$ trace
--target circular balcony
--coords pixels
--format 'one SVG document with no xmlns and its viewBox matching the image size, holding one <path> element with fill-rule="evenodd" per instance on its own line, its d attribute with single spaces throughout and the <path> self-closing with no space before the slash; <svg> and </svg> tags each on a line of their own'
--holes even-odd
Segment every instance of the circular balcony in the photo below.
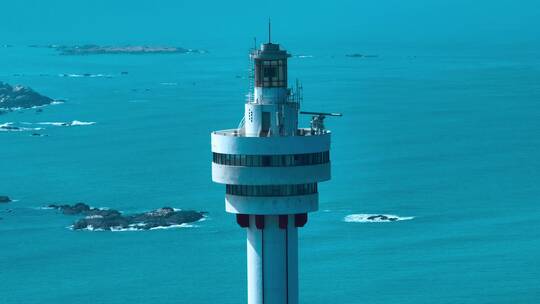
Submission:
<svg viewBox="0 0 540 304">
<path fill-rule="evenodd" d="M 237 129 L 231 129 L 212 132 L 211 137 L 212 152 L 226 154 L 265 155 L 288 154 L 299 154 L 321 152 L 330 150 L 330 143 L 331 135 L 329 131 L 323 134 L 314 135 L 309 129 L 299 129 L 296 136 L 278 136 L 256 137 L 249 137 L 245 136 Z"/>
</svg>

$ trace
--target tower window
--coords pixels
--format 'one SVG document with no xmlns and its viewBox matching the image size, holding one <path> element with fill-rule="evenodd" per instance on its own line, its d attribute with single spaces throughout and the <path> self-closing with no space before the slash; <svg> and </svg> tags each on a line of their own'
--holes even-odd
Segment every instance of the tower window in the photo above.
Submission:
<svg viewBox="0 0 540 304">
<path fill-rule="evenodd" d="M 300 166 L 324 164 L 330 162 L 329 151 L 301 154 L 266 155 L 235 155 L 229 154 L 213 153 L 213 162 L 221 165 L 236 166 L 259 167 L 283 167 Z"/>
<path fill-rule="evenodd" d="M 307 195 L 318 193 L 317 183 L 312 183 L 308 184 L 277 185 L 226 185 L 226 193 L 231 195 L 246 196 L 284 196 Z"/>
<path fill-rule="evenodd" d="M 255 60 L 255 80 L 256 86 L 261 87 L 286 87 L 287 83 L 287 64 L 286 60 Z"/>
<path fill-rule="evenodd" d="M 263 70 L 264 72 L 264 76 L 265 80 L 268 80 L 270 78 L 276 77 L 276 68 L 274 67 L 267 67 L 265 66 Z"/>
</svg>

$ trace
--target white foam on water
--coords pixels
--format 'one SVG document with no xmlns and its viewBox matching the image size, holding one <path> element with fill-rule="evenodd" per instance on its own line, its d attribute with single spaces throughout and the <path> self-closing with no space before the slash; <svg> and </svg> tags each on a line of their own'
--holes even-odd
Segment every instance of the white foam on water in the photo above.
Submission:
<svg viewBox="0 0 540 304">
<path fill-rule="evenodd" d="M 160 85 L 175 86 L 176 86 L 179 84 L 175 82 L 163 82 L 161 83 L 160 84 Z"/>
<path fill-rule="evenodd" d="M 71 125 L 74 126 L 81 126 L 92 125 L 96 123 L 97 122 L 86 122 L 75 120 L 71 122 Z"/>
<path fill-rule="evenodd" d="M 88 226 L 80 230 L 87 231 L 106 231 L 103 229 L 95 229 L 92 225 L 88 225 Z M 73 229 L 73 225 L 66 227 L 71 230 L 75 230 Z"/>
<path fill-rule="evenodd" d="M 199 226 L 187 223 L 183 223 L 183 224 L 174 225 L 166 226 L 160 226 L 151 228 L 148 230 L 166 230 L 171 229 L 186 228 L 190 228 L 197 227 Z"/>
<path fill-rule="evenodd" d="M 104 74 L 93 74 L 86 77 L 90 77 L 93 78 L 98 77 L 103 77 L 110 78 L 114 77 L 112 75 Z"/>
<path fill-rule="evenodd" d="M 123 228 L 121 227 L 111 227 L 111 231 L 116 232 L 134 231 L 139 231 L 144 230 L 139 228 L 133 227 Z"/>
<path fill-rule="evenodd" d="M 35 207 L 32 209 L 39 210 L 53 210 L 56 208 L 50 207 Z"/>
<path fill-rule="evenodd" d="M 62 126 L 68 127 L 69 126 L 84 126 L 96 124 L 96 122 L 87 122 L 76 120 L 74 120 L 70 122 L 41 122 L 36 124 L 43 125 Z"/>
<path fill-rule="evenodd" d="M 111 231 L 116 232 L 137 231 L 158 230 L 178 229 L 181 228 L 190 228 L 199 227 L 196 225 L 186 223 L 183 224 L 166 226 L 160 226 L 147 229 L 140 228 L 146 224 L 140 224 L 130 225 L 130 226 L 126 228 L 118 227 L 111 227 Z M 100 229 L 96 230 L 91 230 L 92 231 L 100 231 Z M 86 228 L 88 229 L 82 229 L 85 230 L 89 230 L 91 229 Z"/>
<path fill-rule="evenodd" d="M 16 126 L 14 122 L 8 122 L 6 123 L 0 124 L 0 132 L 15 132 L 32 131 L 36 131 L 43 130 L 43 128 L 38 128 L 40 127 L 35 128 L 25 127 L 20 127 Z"/>
<path fill-rule="evenodd" d="M 64 77 L 68 77 L 75 78 L 84 77 L 83 75 L 79 74 L 60 74 L 57 76 Z"/>
<path fill-rule="evenodd" d="M 120 226 L 110 228 L 110 231 L 116 232 L 135 231 L 159 230 L 163 230 L 185 228 L 196 228 L 200 226 L 194 224 L 194 223 L 203 221 L 207 220 L 207 217 L 204 217 L 199 220 L 195 222 L 189 223 L 178 224 L 166 226 L 159 226 L 148 229 L 144 229 L 147 223 L 137 223 L 129 225 L 126 229 Z M 88 226 L 79 230 L 90 231 L 107 231 L 102 229 L 95 229 L 92 225 L 88 225 Z M 86 216 L 85 219 L 99 218 L 103 217 L 100 215 L 95 215 L 91 216 Z M 41 210 L 50 209 L 55 209 L 50 207 L 40 207 L 36 209 L 43 209 Z M 181 211 L 182 209 L 175 208 L 174 211 Z M 67 229 L 74 230 L 72 225 Z M 104 208 L 100 208 L 101 210 L 106 209 Z"/>
<path fill-rule="evenodd" d="M 47 125 L 58 126 L 62 126 L 67 123 L 61 122 L 41 122 L 36 124 L 43 125 Z"/>
<path fill-rule="evenodd" d="M 344 222 L 370 223 L 379 222 L 393 222 L 398 221 L 411 220 L 415 218 L 413 217 L 401 217 L 396 215 L 386 214 L 351 214 L 344 217 Z M 381 219 L 376 216 L 384 216 L 388 218 L 390 219 Z M 372 217 L 376 217 L 378 218 L 371 219 L 369 218 Z M 394 220 L 389 220 L 391 219 L 396 219 Z"/>
<path fill-rule="evenodd" d="M 102 77 L 111 78 L 114 76 L 107 74 L 77 74 L 71 73 L 69 74 L 58 74 L 59 77 L 63 77 L 78 78 L 82 78 L 87 77 L 91 78 Z"/>
</svg>

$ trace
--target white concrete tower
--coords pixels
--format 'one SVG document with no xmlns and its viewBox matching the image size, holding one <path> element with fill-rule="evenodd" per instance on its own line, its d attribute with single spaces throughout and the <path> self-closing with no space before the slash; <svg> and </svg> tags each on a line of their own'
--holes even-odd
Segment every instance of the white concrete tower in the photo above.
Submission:
<svg viewBox="0 0 540 304">
<path fill-rule="evenodd" d="M 248 304 L 298 304 L 298 229 L 307 223 L 307 213 L 318 210 L 318 196 L 317 183 L 330 180 L 330 132 L 324 129 L 323 121 L 325 113 L 306 113 L 314 115 L 311 128 L 298 128 L 298 117 L 301 99 L 299 87 L 294 91 L 287 88 L 287 59 L 291 56 L 277 44 L 267 42 L 250 54 L 254 67 L 254 89 L 248 96 L 243 120 L 238 128 L 213 132 L 211 136 L 213 157 L 212 168 L 212 178 L 214 182 L 226 185 L 225 203 L 227 212 L 236 214 L 237 223 L 247 230 Z"/>
</svg>

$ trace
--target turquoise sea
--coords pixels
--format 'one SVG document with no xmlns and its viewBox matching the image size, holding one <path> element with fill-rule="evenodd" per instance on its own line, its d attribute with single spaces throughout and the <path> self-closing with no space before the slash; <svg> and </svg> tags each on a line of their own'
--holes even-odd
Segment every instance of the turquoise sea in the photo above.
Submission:
<svg viewBox="0 0 540 304">
<path fill-rule="evenodd" d="M 354 44 L 327 48 L 300 41 L 279 41 L 296 57 L 289 60 L 290 79 L 300 78 L 304 86 L 303 110 L 343 112 L 343 118 L 328 118 L 327 125 L 333 130 L 332 181 L 320 185 L 320 212 L 311 214 L 307 225 L 300 232 L 300 296 L 303 303 L 540 303 L 540 64 L 537 47 L 507 44 L 494 47 L 423 45 L 403 47 Z M 248 44 L 244 45 L 210 45 L 208 54 L 60 56 L 53 50 L 19 45 L 0 49 L 0 81 L 30 86 L 42 94 L 67 102 L 45 107 L 41 114 L 32 109 L 0 115 L 0 124 L 11 122 L 43 127 L 47 137 L 34 137 L 28 132 L 0 132 L 0 195 L 8 195 L 17 201 L 0 206 L 0 304 L 68 303 L 246 303 L 245 233 L 224 210 L 224 187 L 211 183 L 210 131 L 236 127 L 243 114 L 244 96 L 247 92 Z M 113 232 L 70 231 L 67 227 L 78 218 L 40 208 L 52 203 L 81 202 L 128 212 L 141 212 L 165 206 L 208 211 L 209 218 L 193 227 L 164 230 Z M 391 214 L 412 219 L 386 223 L 346 222 L 345 217 L 355 214 Z M 76 121 L 95 124 L 65 127 L 36 123 Z M 377 55 L 372 58 L 346 58 L 350 52 Z M 59 74 L 98 74 L 94 77 L 63 77 Z"/>
</svg>

